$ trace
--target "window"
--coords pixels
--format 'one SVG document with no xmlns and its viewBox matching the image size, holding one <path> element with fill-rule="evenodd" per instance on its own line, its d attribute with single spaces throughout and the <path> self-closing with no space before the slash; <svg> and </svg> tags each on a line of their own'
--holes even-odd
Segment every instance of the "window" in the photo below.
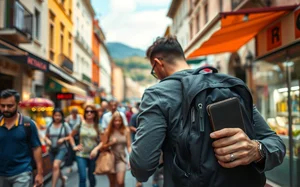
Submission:
<svg viewBox="0 0 300 187">
<path fill-rule="evenodd" d="M 60 27 L 61 25 L 60 36 L 60 51 L 62 55 L 64 51 L 64 27 L 65 27 L 61 22 Z"/>
<path fill-rule="evenodd" d="M 53 12 L 49 11 L 49 59 L 53 61 L 54 59 L 55 54 L 54 51 L 54 41 L 55 35 L 54 37 L 55 32 L 54 30 L 54 26 L 55 14 L 54 16 Z"/>
<path fill-rule="evenodd" d="M 75 72 L 78 72 L 80 67 L 79 68 L 80 62 L 80 57 L 77 53 L 76 55 L 75 68 Z"/>
<path fill-rule="evenodd" d="M 198 12 L 196 16 L 196 20 L 195 18 L 196 24 L 196 32 L 197 34 L 200 30 L 200 12 Z"/>
<path fill-rule="evenodd" d="M 40 13 L 36 8 L 35 11 L 35 30 L 34 37 L 39 40 L 40 38 Z"/>
<path fill-rule="evenodd" d="M 50 27 L 49 38 L 50 42 L 49 40 L 49 56 L 50 60 L 54 60 L 54 54 L 53 50 L 54 46 L 54 25 L 50 23 Z"/>
<path fill-rule="evenodd" d="M 72 55 L 72 37 L 71 33 L 69 33 L 69 37 L 68 40 L 69 38 L 68 43 L 68 55 L 71 60 L 72 58 L 71 59 Z"/>
<path fill-rule="evenodd" d="M 193 20 L 191 20 L 189 24 L 190 30 L 190 40 L 194 39 L 193 38 Z"/>
<path fill-rule="evenodd" d="M 219 0 L 220 13 L 221 12 L 223 11 L 223 0 Z"/>
<path fill-rule="evenodd" d="M 204 7 L 205 23 L 209 22 L 208 21 L 208 2 Z"/>
</svg>

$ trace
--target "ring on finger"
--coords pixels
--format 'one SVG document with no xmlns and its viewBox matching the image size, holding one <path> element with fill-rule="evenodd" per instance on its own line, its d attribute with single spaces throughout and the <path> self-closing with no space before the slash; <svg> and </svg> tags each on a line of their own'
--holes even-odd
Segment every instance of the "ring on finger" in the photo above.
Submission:
<svg viewBox="0 0 300 187">
<path fill-rule="evenodd" d="M 233 153 L 231 153 L 230 156 L 230 162 L 232 162 L 236 159 Z"/>
</svg>

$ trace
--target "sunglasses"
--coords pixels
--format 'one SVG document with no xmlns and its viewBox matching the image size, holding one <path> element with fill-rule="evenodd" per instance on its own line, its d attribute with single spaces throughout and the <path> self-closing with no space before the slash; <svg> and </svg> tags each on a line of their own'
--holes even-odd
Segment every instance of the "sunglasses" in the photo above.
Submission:
<svg viewBox="0 0 300 187">
<path fill-rule="evenodd" d="M 90 113 L 94 114 L 96 112 L 93 110 L 86 110 L 85 113 Z"/>
</svg>

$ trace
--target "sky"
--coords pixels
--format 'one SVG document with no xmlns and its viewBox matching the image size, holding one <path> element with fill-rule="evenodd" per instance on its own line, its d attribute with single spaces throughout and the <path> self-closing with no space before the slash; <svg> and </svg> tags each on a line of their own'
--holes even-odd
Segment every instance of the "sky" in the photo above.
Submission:
<svg viewBox="0 0 300 187">
<path fill-rule="evenodd" d="M 146 50 L 148 46 L 152 44 L 155 39 L 159 36 L 163 36 L 164 33 L 167 27 L 171 22 L 171 21 L 166 15 L 171 2 L 171 0 L 92 0 L 92 4 L 95 10 L 97 18 L 100 20 L 100 24 L 105 34 L 107 42 L 119 42 L 123 43 L 132 47 L 138 48 Z"/>
</svg>

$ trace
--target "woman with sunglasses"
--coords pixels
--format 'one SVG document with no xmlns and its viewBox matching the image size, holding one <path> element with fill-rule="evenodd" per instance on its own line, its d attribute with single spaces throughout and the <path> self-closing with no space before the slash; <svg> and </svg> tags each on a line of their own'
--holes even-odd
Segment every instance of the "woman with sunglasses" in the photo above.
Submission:
<svg viewBox="0 0 300 187">
<path fill-rule="evenodd" d="M 95 169 L 95 158 L 91 158 L 90 155 L 91 151 L 97 146 L 99 142 L 98 117 L 98 113 L 96 109 L 93 105 L 86 105 L 84 112 L 84 119 L 80 125 L 75 126 L 71 134 L 70 140 L 74 151 L 77 151 L 76 155 L 76 159 L 78 167 L 79 179 L 79 187 L 86 187 L 86 179 L 88 174 L 89 184 L 90 182 L 90 187 L 96 187 L 96 182 L 95 177 L 93 173 Z M 77 134 L 79 135 L 79 144 L 76 146 L 73 137 Z M 88 172 L 86 172 L 86 168 L 88 168 Z"/>
</svg>

